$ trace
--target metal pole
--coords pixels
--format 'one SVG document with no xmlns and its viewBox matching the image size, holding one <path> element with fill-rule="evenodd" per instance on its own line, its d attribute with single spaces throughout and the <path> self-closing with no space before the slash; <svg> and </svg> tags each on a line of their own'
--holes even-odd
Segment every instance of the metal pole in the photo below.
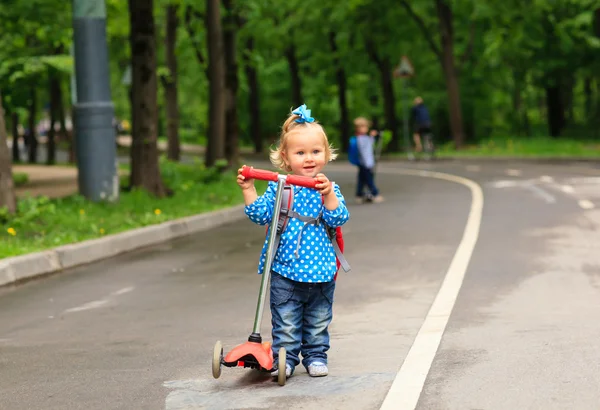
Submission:
<svg viewBox="0 0 600 410">
<path fill-rule="evenodd" d="M 405 151 L 409 159 L 413 159 L 414 157 L 410 147 L 409 136 L 408 112 L 407 85 L 407 78 L 403 76 L 402 81 L 402 90 L 403 112 L 403 131 L 404 137 Z"/>
<path fill-rule="evenodd" d="M 74 123 L 78 172 L 79 192 L 88 199 L 94 201 L 118 201 L 119 183 L 116 158 L 116 137 L 113 125 L 114 109 L 111 96 L 109 70 L 108 52 L 106 38 L 106 12 L 104 0 L 73 0 L 73 16 L 76 94 L 76 103 L 74 107 Z"/>
<path fill-rule="evenodd" d="M 272 263 L 277 249 L 274 249 L 275 238 L 277 233 L 277 225 L 279 218 L 286 175 L 279 175 L 277 186 L 277 191 L 269 234 L 266 256 L 262 277 L 254 323 L 253 332 L 249 340 L 252 341 L 259 341 L 260 330 L 261 326 L 263 312 L 266 296 L 266 290 L 268 286 L 270 277 Z"/>
</svg>

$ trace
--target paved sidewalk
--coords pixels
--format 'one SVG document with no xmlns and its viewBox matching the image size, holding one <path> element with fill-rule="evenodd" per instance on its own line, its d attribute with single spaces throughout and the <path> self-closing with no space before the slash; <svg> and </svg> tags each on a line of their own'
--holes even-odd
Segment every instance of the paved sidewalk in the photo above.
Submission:
<svg viewBox="0 0 600 410">
<path fill-rule="evenodd" d="M 29 179 L 27 183 L 16 188 L 16 194 L 18 198 L 29 196 L 47 196 L 51 198 L 58 198 L 72 195 L 78 192 L 78 184 L 77 180 L 78 172 L 77 168 L 73 166 L 64 166 L 56 165 L 52 166 L 38 165 L 13 165 L 13 173 L 24 173 L 28 175 Z"/>
<path fill-rule="evenodd" d="M 24 185 L 16 188 L 17 197 L 21 198 L 27 196 L 39 196 L 43 195 L 52 198 L 56 198 L 68 196 L 78 192 L 78 184 L 77 179 L 78 171 L 75 166 L 69 166 L 57 165 L 49 166 L 41 164 L 29 165 L 13 164 L 13 173 L 26 173 L 29 177 L 29 181 Z M 181 152 L 193 156 L 202 156 L 205 152 L 205 147 L 192 144 L 181 144 Z M 117 144 L 122 147 L 131 147 L 131 136 L 117 136 Z M 253 157 L 253 152 L 251 148 L 244 147 L 240 148 L 241 154 L 247 157 Z M 159 151 L 164 152 L 167 148 L 167 143 L 159 140 L 158 145 Z M 41 145 L 45 145 L 47 141 L 45 137 L 38 137 L 38 141 Z M 12 139 L 8 139 L 8 145 L 10 149 L 12 146 Z M 266 156 L 260 153 L 261 158 Z"/>
</svg>

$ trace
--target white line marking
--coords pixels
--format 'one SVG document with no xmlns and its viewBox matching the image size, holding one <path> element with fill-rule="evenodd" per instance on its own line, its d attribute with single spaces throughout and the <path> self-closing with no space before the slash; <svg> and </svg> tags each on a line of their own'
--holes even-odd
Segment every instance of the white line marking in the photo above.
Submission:
<svg viewBox="0 0 600 410">
<path fill-rule="evenodd" d="M 104 306 L 110 301 L 104 299 L 103 300 L 99 300 L 90 302 L 77 307 L 71 308 L 64 311 L 63 313 L 71 313 L 94 309 Z"/>
<path fill-rule="evenodd" d="M 521 186 L 522 182 L 521 181 L 507 180 L 499 180 L 501 181 L 496 181 L 491 185 L 497 188 L 505 188 L 510 187 Z"/>
<path fill-rule="evenodd" d="M 562 191 L 566 193 L 572 193 L 574 192 L 574 188 L 572 186 L 568 185 L 562 185 L 561 188 Z"/>
<path fill-rule="evenodd" d="M 128 287 L 121 289 L 117 291 L 111 293 L 112 296 L 118 296 L 123 294 L 128 293 L 134 290 L 134 287 Z"/>
<path fill-rule="evenodd" d="M 546 183 L 552 183 L 554 182 L 554 178 L 550 176 L 545 175 L 540 177 L 540 181 Z"/>
<path fill-rule="evenodd" d="M 600 177 L 577 177 L 567 180 L 570 182 L 576 184 L 599 184 L 600 182 Z"/>
<path fill-rule="evenodd" d="M 435 356 L 461 287 L 472 254 L 477 241 L 482 217 L 483 201 L 483 193 L 481 187 L 474 181 L 464 178 L 448 174 L 436 172 L 429 172 L 425 173 L 411 170 L 386 170 L 385 172 L 436 178 L 461 184 L 469 188 L 472 196 L 472 203 L 462 239 L 447 272 L 441 287 L 395 379 L 382 405 L 380 410 L 413 410 L 417 405 L 427 376 Z"/>
<path fill-rule="evenodd" d="M 578 203 L 581 208 L 586 209 L 592 209 L 596 206 L 591 201 L 587 200 L 579 200 Z"/>
<path fill-rule="evenodd" d="M 505 172 L 507 175 L 512 176 L 520 176 L 522 173 L 522 171 L 517 169 L 506 169 Z"/>
<path fill-rule="evenodd" d="M 63 314 L 67 313 L 71 313 L 94 309 L 102 307 L 107 305 L 111 300 L 111 298 L 117 296 L 128 293 L 134 290 L 134 287 L 127 287 L 113 292 L 108 296 L 106 298 L 86 303 L 82 305 L 73 308 L 67 309 L 63 312 Z"/>
<path fill-rule="evenodd" d="M 556 198 L 552 195 L 543 189 L 533 184 L 527 184 L 529 185 L 525 185 L 525 187 L 531 190 L 535 194 L 546 201 L 548 203 L 554 203 L 556 202 Z"/>
</svg>

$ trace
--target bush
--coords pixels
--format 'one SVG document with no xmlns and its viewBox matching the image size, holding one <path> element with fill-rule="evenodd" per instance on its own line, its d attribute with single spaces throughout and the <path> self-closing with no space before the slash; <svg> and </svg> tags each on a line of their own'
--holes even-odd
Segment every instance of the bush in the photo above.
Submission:
<svg viewBox="0 0 600 410">
<path fill-rule="evenodd" d="M 28 174 L 24 173 L 13 173 L 13 180 L 15 187 L 19 187 L 25 185 L 29 180 Z"/>
</svg>

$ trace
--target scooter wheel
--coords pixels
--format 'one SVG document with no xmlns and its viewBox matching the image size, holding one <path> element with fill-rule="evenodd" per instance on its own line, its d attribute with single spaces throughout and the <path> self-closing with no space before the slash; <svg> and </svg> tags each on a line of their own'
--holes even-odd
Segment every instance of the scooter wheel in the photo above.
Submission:
<svg viewBox="0 0 600 410">
<path fill-rule="evenodd" d="M 221 370 L 223 354 L 223 350 L 221 341 L 217 341 L 214 347 L 212 365 L 212 373 L 214 378 L 217 379 L 221 376 Z"/>
<path fill-rule="evenodd" d="M 278 377 L 278 383 L 280 386 L 284 386 L 286 382 L 287 377 L 286 376 L 286 351 L 283 347 L 279 349 L 278 364 L 278 370 L 279 368 Z"/>
</svg>

